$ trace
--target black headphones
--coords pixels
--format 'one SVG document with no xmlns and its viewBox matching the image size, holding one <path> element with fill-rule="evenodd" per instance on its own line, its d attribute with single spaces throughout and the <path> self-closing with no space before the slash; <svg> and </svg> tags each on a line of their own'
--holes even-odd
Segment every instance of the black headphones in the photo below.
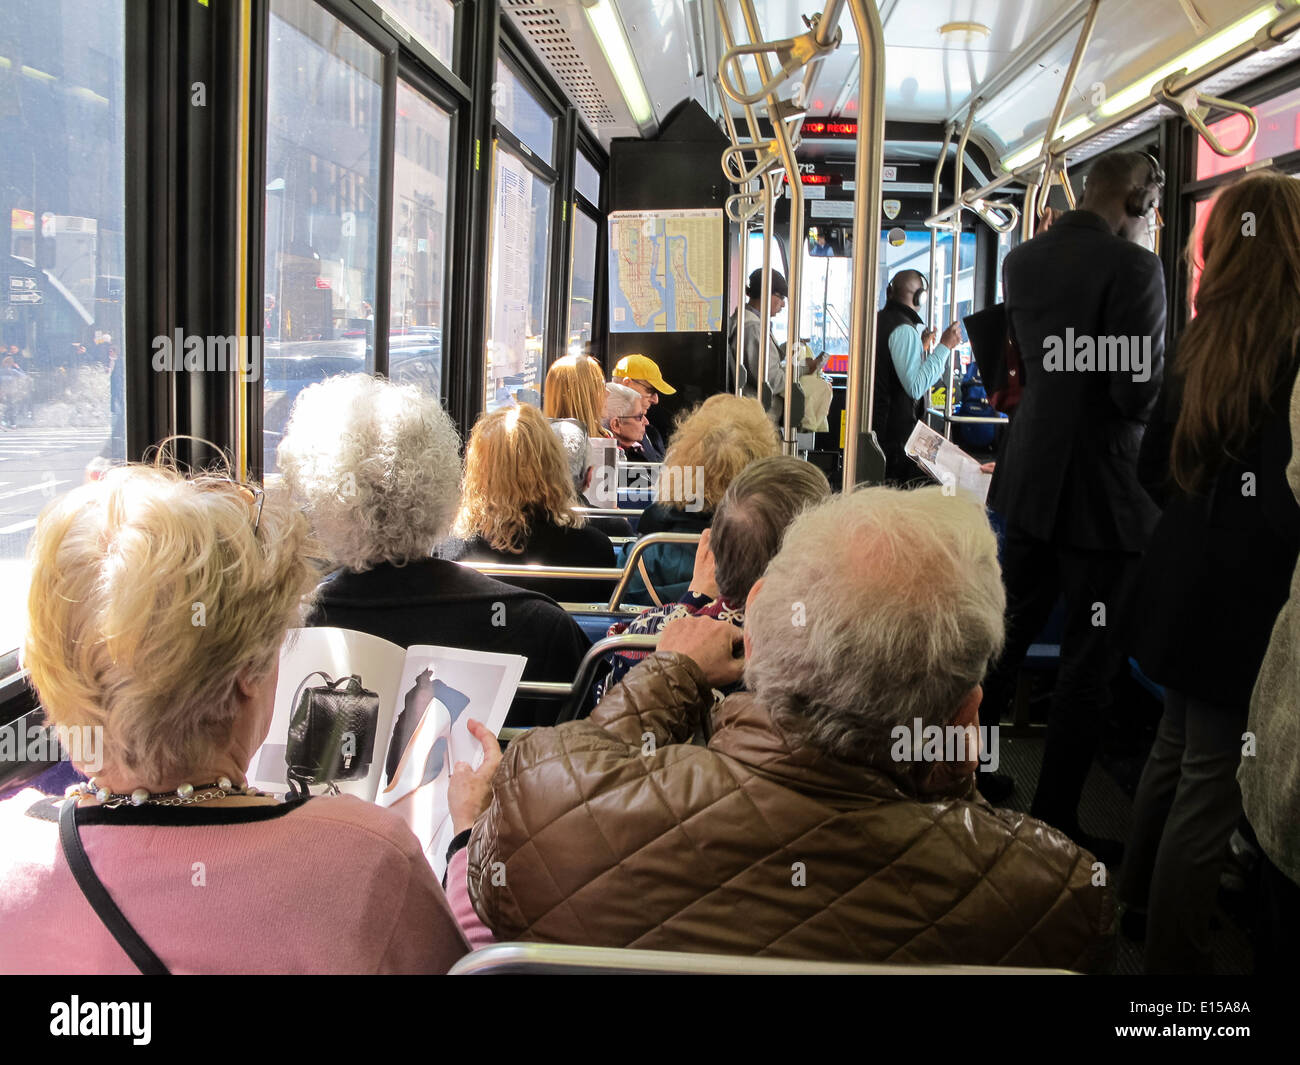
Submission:
<svg viewBox="0 0 1300 1065">
<path fill-rule="evenodd" d="M 1125 213 L 1131 217 L 1144 217 L 1160 203 L 1165 182 L 1165 174 L 1159 163 L 1149 152 L 1135 152 L 1150 165 L 1150 176 L 1142 185 L 1131 192 L 1125 203 Z"/>
</svg>

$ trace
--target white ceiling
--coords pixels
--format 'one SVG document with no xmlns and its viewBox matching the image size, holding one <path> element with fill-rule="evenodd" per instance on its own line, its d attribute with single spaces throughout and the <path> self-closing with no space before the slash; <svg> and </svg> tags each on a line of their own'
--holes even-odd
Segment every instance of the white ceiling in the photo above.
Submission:
<svg viewBox="0 0 1300 1065">
<path fill-rule="evenodd" d="M 986 97 L 977 116 L 976 133 L 1001 153 L 1039 137 L 1060 90 L 1088 4 L 1087 0 L 881 0 L 886 46 L 886 115 L 891 120 L 941 123 L 962 114 L 976 94 Z M 1264 6 L 1290 7 L 1292 0 L 1269 6 L 1266 0 L 1102 0 L 1097 23 L 1062 122 L 1090 110 L 1098 94 L 1116 94 L 1202 40 Z M 714 79 L 722 47 L 714 0 L 614 0 L 659 120 L 684 98 L 695 97 L 716 118 L 722 114 Z M 541 56 L 572 97 L 571 82 L 581 82 L 590 107 L 575 99 L 593 131 L 606 145 L 612 137 L 646 134 L 634 124 L 577 0 L 502 0 L 508 16 L 528 34 L 536 51 L 555 53 L 559 37 L 567 37 L 568 66 L 546 53 Z M 857 42 L 846 6 L 842 16 L 843 42 L 826 60 L 808 104 L 809 115 L 857 117 Z M 821 9 L 807 0 L 753 0 L 761 30 L 768 41 L 804 32 L 801 16 Z M 939 27 L 949 22 L 976 22 L 988 27 L 988 36 L 941 36 Z M 735 37 L 746 40 L 739 0 L 724 0 Z"/>
</svg>

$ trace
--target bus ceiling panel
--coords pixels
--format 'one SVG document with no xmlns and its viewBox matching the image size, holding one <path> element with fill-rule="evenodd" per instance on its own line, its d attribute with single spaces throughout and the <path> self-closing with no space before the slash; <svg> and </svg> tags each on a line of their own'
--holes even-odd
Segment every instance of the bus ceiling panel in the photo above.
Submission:
<svg viewBox="0 0 1300 1065">
<path fill-rule="evenodd" d="M 695 97 L 708 108 L 712 73 L 706 64 L 706 44 L 713 27 L 704 25 L 703 14 L 713 15 L 705 0 L 598 0 L 590 6 L 570 0 L 501 0 L 501 10 L 527 41 L 534 54 L 565 93 L 589 129 L 606 150 L 614 137 L 652 136 L 663 117 L 685 99 Z"/>
<path fill-rule="evenodd" d="M 1179 0 L 1147 0 L 1141 3 L 1102 2 L 1097 22 L 1065 108 L 1058 134 L 1067 140 L 1145 98 L 1153 84 L 1181 68 L 1194 69 L 1248 40 L 1279 13 L 1275 4 L 1258 0 L 1196 0 L 1195 7 L 1207 27 L 1199 32 Z M 1079 30 L 1074 27 L 1043 52 L 1035 62 L 991 96 L 981 108 L 976 123 L 1013 167 L 1035 157 L 1053 105 L 1060 92 Z"/>
</svg>

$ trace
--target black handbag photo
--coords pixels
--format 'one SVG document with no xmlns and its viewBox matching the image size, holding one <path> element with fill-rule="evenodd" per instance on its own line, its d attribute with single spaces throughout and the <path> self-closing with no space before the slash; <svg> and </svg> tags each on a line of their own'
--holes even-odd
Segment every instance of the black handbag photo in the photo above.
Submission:
<svg viewBox="0 0 1300 1065">
<path fill-rule="evenodd" d="M 324 784 L 361 779 L 368 775 L 373 756 L 379 708 L 379 695 L 363 687 L 358 674 L 335 680 L 322 671 L 312 671 L 299 685 L 292 704 L 294 708 L 285 752 L 289 781 L 295 792 L 306 793 L 306 785 Z M 315 675 L 324 679 L 324 685 L 305 687 Z"/>
</svg>

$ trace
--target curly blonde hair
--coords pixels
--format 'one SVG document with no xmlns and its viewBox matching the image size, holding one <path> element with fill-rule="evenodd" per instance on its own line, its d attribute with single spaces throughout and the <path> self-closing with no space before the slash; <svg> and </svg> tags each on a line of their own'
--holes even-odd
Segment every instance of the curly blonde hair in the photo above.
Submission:
<svg viewBox="0 0 1300 1065">
<path fill-rule="evenodd" d="M 427 556 L 448 531 L 458 507 L 461 475 L 460 441 L 454 425 L 437 399 L 410 385 L 399 385 L 364 374 L 345 374 L 308 387 L 296 399 L 277 455 L 284 482 L 310 518 L 314 532 L 332 562 L 358 573 L 383 562 L 399 565 Z"/>
<path fill-rule="evenodd" d="M 568 355 L 556 360 L 547 373 L 544 386 L 544 414 L 551 419 L 570 418 L 578 421 L 585 429 L 589 438 L 607 435 L 601 427 L 601 417 L 605 401 L 605 381 L 599 364 L 588 355 Z"/>
<path fill-rule="evenodd" d="M 494 550 L 521 554 L 530 534 L 532 521 L 541 515 L 558 526 L 581 527 L 586 521 L 571 509 L 577 502 L 575 489 L 569 476 L 566 454 L 542 413 L 530 405 L 519 405 L 483 415 L 476 424 L 468 442 L 462 504 L 453 529 L 459 537 L 481 536 Z"/>
<path fill-rule="evenodd" d="M 683 486 L 693 479 L 683 476 L 661 478 L 660 500 L 676 509 L 685 509 L 689 503 L 698 504 L 702 494 L 704 509 L 715 510 L 732 481 L 751 461 L 779 454 L 779 441 L 774 424 L 756 399 L 717 393 L 679 416 L 663 464 L 666 471 L 696 469 L 703 471 L 697 480 L 701 492 L 688 499 Z"/>
<path fill-rule="evenodd" d="M 140 782 L 173 781 L 205 766 L 228 746 L 239 711 L 238 680 L 261 681 L 276 669 L 280 645 L 315 577 L 304 556 L 307 522 L 280 494 L 263 499 L 259 517 L 255 492 L 212 474 L 188 478 L 170 468 L 139 465 L 119 467 L 50 504 L 41 515 L 28 548 L 32 572 L 23 660 L 50 720 L 58 727 L 102 727 L 104 769 L 127 771 Z"/>
</svg>

